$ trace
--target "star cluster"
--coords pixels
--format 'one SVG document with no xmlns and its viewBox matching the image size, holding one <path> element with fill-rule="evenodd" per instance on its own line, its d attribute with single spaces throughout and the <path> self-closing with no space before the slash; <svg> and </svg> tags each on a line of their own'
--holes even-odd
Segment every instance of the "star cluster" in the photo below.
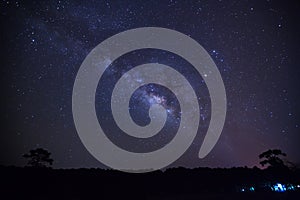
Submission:
<svg viewBox="0 0 300 200">
<path fill-rule="evenodd" d="M 76 74 L 83 60 L 94 47 L 112 35 L 134 28 L 151 26 L 169 28 L 183 33 L 194 39 L 205 48 L 216 64 L 222 76 L 225 86 L 228 100 L 226 121 L 220 140 L 210 154 L 200 161 L 197 155 L 210 120 L 210 99 L 204 80 L 196 74 L 186 61 L 171 53 L 149 49 L 130 53 L 126 58 L 119 60 L 105 72 L 107 76 L 102 87 L 98 87 L 96 97 L 96 106 L 99 121 L 109 119 L 109 107 L 102 106 L 109 103 L 107 89 L 112 87 L 108 81 L 114 82 L 129 69 L 143 63 L 160 63 L 173 67 L 188 78 L 197 94 L 200 108 L 200 128 L 196 139 L 186 153 L 171 166 L 193 167 L 205 166 L 214 167 L 251 166 L 258 164 L 258 154 L 270 148 L 278 148 L 287 153 L 288 159 L 297 164 L 300 163 L 298 150 L 299 144 L 299 104 L 300 100 L 299 85 L 299 43 L 300 27 L 298 22 L 300 5 L 297 1 L 282 2 L 269 0 L 263 1 L 187 1 L 169 0 L 156 2 L 146 1 L 48 1 L 17 1 L 8 0 L 0 2 L 2 34 L 1 32 L 1 58 L 2 114 L 3 130 L 1 134 L 0 145 L 1 149 L 0 164 L 11 165 L 24 165 L 21 155 L 31 149 L 41 147 L 51 150 L 54 160 L 54 167 L 70 168 L 85 167 L 104 167 L 86 151 L 77 135 L 72 116 L 72 90 Z M 149 124 L 148 109 L 152 104 L 160 104 L 165 108 L 170 116 L 165 133 L 150 142 L 132 143 L 125 138 L 118 141 L 134 151 L 143 151 L 162 146 L 172 138 L 180 121 L 180 107 L 173 93 L 154 84 L 137 89 L 128 106 L 133 119 L 139 125 Z M 107 123 L 106 127 L 117 142 L 119 134 L 114 134 L 113 124 Z M 110 64 L 110 58 L 105 59 Z M 141 78 L 134 81 L 143 81 Z M 204 77 L 211 75 L 207 73 Z"/>
</svg>

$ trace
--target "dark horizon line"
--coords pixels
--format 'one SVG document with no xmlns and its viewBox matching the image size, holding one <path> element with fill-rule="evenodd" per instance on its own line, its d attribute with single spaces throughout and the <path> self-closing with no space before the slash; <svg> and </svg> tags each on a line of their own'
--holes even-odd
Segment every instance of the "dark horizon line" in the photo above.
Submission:
<svg viewBox="0 0 300 200">
<path fill-rule="evenodd" d="M 224 170 L 241 169 L 260 170 L 262 171 L 267 170 L 273 169 L 277 169 L 278 168 L 270 167 L 266 167 L 262 168 L 255 165 L 256 166 L 251 167 L 245 166 L 222 167 L 196 167 L 192 168 L 180 166 L 167 168 L 160 169 L 154 170 L 150 168 L 145 170 L 152 170 L 148 172 L 155 172 L 159 171 L 161 172 L 165 172 L 169 170 L 199 170 L 203 169 L 216 170 Z M 3 168 L 12 168 L 31 169 L 42 169 L 61 170 L 94 170 L 113 171 L 118 171 L 123 172 L 121 171 L 116 169 L 110 168 L 105 168 L 95 167 L 87 168 L 83 167 L 77 168 L 54 168 L 50 166 L 43 167 L 25 166 L 6 165 L 0 164 L 0 169 Z M 296 167 L 292 169 L 287 167 L 286 170 L 300 170 L 300 167 L 296 166 Z M 144 170 L 124 169 L 124 171 L 146 171 Z"/>
</svg>

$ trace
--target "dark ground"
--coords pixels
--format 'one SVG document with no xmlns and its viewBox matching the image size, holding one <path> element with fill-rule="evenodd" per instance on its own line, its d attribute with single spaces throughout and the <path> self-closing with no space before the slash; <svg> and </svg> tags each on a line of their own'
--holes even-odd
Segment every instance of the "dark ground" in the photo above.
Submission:
<svg viewBox="0 0 300 200">
<path fill-rule="evenodd" d="M 279 182 L 286 184 L 288 183 L 295 184 L 300 184 L 300 170 L 261 170 L 257 168 L 252 169 L 248 168 L 214 169 L 207 168 L 189 169 L 179 168 L 166 170 L 165 172 L 157 171 L 143 174 L 125 173 L 112 170 L 92 169 L 65 169 L 35 168 L 3 167 L 0 167 L 0 194 L 8 199 L 73 199 L 75 200 L 84 199 L 159 199 L 170 200 L 219 199 L 300 199 L 300 190 L 278 193 L 266 188 L 266 184 L 270 184 Z M 255 192 L 240 192 L 241 187 L 247 188 L 251 186 L 255 187 Z"/>
</svg>

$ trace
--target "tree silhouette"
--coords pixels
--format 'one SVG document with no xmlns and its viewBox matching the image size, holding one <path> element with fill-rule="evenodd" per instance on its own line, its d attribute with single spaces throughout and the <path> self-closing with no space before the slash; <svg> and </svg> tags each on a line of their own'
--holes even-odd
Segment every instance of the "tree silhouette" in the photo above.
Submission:
<svg viewBox="0 0 300 200">
<path fill-rule="evenodd" d="M 31 151 L 27 154 L 24 154 L 23 157 L 28 159 L 28 165 L 34 167 L 49 167 L 49 165 L 52 165 L 54 159 L 50 158 L 51 153 L 48 151 L 42 148 L 36 148 L 38 149 L 30 150 Z"/>
<path fill-rule="evenodd" d="M 277 168 L 284 168 L 287 166 L 283 163 L 285 162 L 278 156 L 285 156 L 287 155 L 280 150 L 278 149 L 268 149 L 270 150 L 266 151 L 259 155 L 260 160 L 261 159 L 265 159 L 260 162 L 260 163 L 263 167 L 264 166 L 267 164 L 270 166 L 268 167 Z"/>
</svg>

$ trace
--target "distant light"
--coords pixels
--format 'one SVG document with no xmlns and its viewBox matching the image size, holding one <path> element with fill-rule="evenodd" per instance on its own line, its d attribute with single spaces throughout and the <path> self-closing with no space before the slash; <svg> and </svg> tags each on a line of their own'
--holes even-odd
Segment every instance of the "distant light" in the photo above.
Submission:
<svg viewBox="0 0 300 200">
<path fill-rule="evenodd" d="M 254 191 L 255 190 L 254 187 L 250 187 L 249 189 L 250 191 Z"/>
<path fill-rule="evenodd" d="M 275 185 L 274 185 L 273 189 L 274 187 L 274 191 L 279 192 L 285 192 L 286 190 L 286 189 L 285 185 L 278 183 Z"/>
<path fill-rule="evenodd" d="M 241 191 L 244 192 L 246 190 L 242 188 Z"/>
<path fill-rule="evenodd" d="M 288 185 L 286 189 L 289 190 L 295 190 L 295 187 L 293 185 L 289 185 L 289 187 Z"/>
</svg>

